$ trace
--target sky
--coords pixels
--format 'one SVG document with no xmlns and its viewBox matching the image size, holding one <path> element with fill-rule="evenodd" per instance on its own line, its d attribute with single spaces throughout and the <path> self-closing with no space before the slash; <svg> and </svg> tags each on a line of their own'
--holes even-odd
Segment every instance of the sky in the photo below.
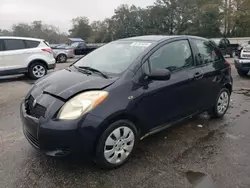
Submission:
<svg viewBox="0 0 250 188">
<path fill-rule="evenodd" d="M 47 24 L 52 24 L 60 28 L 61 31 L 66 32 L 70 29 L 71 25 L 70 20 L 78 16 L 87 16 L 91 21 L 98 20 L 102 20 L 108 17 L 111 17 L 114 13 L 114 9 L 118 7 L 121 4 L 127 4 L 131 5 L 133 4 L 137 6 L 144 7 L 151 5 L 156 1 L 154 0 L 0 0 L 0 29 L 10 29 L 12 25 L 21 22 L 29 23 L 35 20 L 40 20 Z"/>
</svg>

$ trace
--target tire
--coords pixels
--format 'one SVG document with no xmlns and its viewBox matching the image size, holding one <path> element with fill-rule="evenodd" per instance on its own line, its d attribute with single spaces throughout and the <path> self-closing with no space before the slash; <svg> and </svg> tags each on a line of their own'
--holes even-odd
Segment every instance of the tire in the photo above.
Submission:
<svg viewBox="0 0 250 188">
<path fill-rule="evenodd" d="M 60 63 L 64 63 L 67 62 L 67 56 L 64 54 L 59 54 L 57 57 L 57 61 Z"/>
<path fill-rule="evenodd" d="M 247 75 L 249 71 L 245 71 L 238 69 L 237 70 L 238 74 L 241 76 L 247 76 Z"/>
<path fill-rule="evenodd" d="M 222 118 L 224 116 L 228 109 L 230 101 L 230 95 L 231 95 L 228 89 L 227 88 L 223 88 L 218 95 L 214 104 L 212 108 L 212 109 L 209 110 L 208 113 L 212 118 Z M 225 97 L 226 96 L 228 97 Z"/>
<path fill-rule="evenodd" d="M 234 51 L 232 51 L 231 55 L 230 53 L 230 58 L 234 58 L 236 56 L 236 52 Z"/>
<path fill-rule="evenodd" d="M 47 69 L 46 65 L 40 62 L 36 62 L 32 63 L 28 70 L 28 74 L 30 78 L 35 80 L 40 78 L 46 75 L 47 73 Z"/>
<path fill-rule="evenodd" d="M 111 124 L 103 133 L 100 139 L 96 148 L 96 154 L 95 161 L 100 168 L 110 169 L 118 167 L 126 163 L 127 161 L 130 157 L 136 147 L 139 138 L 137 129 L 133 123 L 127 120 L 120 120 Z M 104 154 L 106 149 L 106 155 Z M 116 133 L 116 137 L 114 133 Z M 122 130 L 124 131 L 119 131 Z"/>
</svg>

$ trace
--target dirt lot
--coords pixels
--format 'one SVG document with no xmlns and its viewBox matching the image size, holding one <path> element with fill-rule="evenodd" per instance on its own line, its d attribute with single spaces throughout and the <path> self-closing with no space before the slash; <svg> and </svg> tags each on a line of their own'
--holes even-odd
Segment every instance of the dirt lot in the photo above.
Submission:
<svg viewBox="0 0 250 188">
<path fill-rule="evenodd" d="M 35 188 L 69 187 L 76 188 L 86 188 L 90 187 L 97 188 L 122 187 L 126 188 L 163 187 L 175 187 L 180 188 L 193 187 L 199 182 L 204 183 L 204 185 L 213 187 L 244 188 L 250 187 L 250 118 L 250 93 L 241 88 L 250 88 L 250 77 L 246 78 L 240 78 L 236 73 L 236 71 L 232 65 L 232 70 L 234 81 L 234 90 L 231 101 L 230 108 L 224 119 L 220 120 L 211 120 L 205 114 L 143 140 L 139 145 L 134 155 L 130 161 L 119 169 L 108 171 L 98 169 L 95 165 L 76 156 L 74 157 L 62 159 L 48 157 L 40 153 L 33 149 L 23 136 L 22 127 L 19 116 L 19 107 L 20 103 L 33 83 L 24 76 L 5 77 L 0 79 L 0 187 L 7 188 L 25 187 Z M 66 66 L 70 63 L 58 65 L 57 70 Z"/>
</svg>

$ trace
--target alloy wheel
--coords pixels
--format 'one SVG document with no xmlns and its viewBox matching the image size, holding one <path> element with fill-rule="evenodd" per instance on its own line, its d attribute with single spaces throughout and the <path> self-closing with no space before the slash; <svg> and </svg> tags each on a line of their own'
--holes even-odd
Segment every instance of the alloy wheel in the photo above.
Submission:
<svg viewBox="0 0 250 188">
<path fill-rule="evenodd" d="M 36 65 L 35 67 L 34 65 L 32 72 L 33 72 L 33 76 L 34 75 L 38 78 L 40 78 L 44 76 L 46 72 L 46 71 L 44 67 L 40 65 Z"/>
<path fill-rule="evenodd" d="M 63 55 L 62 54 L 59 58 L 59 61 L 62 62 L 66 62 L 66 57 Z"/>
<path fill-rule="evenodd" d="M 225 91 L 221 93 L 218 100 L 217 105 L 217 110 L 220 115 L 224 114 L 226 111 L 228 107 L 229 103 L 229 96 L 227 92 Z"/>
</svg>

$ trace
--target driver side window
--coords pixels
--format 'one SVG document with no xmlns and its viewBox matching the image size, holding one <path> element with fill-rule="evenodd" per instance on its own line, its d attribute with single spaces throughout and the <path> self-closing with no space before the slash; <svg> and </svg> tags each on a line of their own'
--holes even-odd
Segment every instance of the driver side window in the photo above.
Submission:
<svg viewBox="0 0 250 188">
<path fill-rule="evenodd" d="M 193 61 L 191 49 L 188 41 L 186 40 L 179 40 L 181 41 L 177 41 L 170 43 L 169 43 L 161 47 L 151 55 L 149 59 L 150 67 L 152 69 L 167 69 L 171 72 L 172 72 L 180 70 L 193 66 Z"/>
</svg>

